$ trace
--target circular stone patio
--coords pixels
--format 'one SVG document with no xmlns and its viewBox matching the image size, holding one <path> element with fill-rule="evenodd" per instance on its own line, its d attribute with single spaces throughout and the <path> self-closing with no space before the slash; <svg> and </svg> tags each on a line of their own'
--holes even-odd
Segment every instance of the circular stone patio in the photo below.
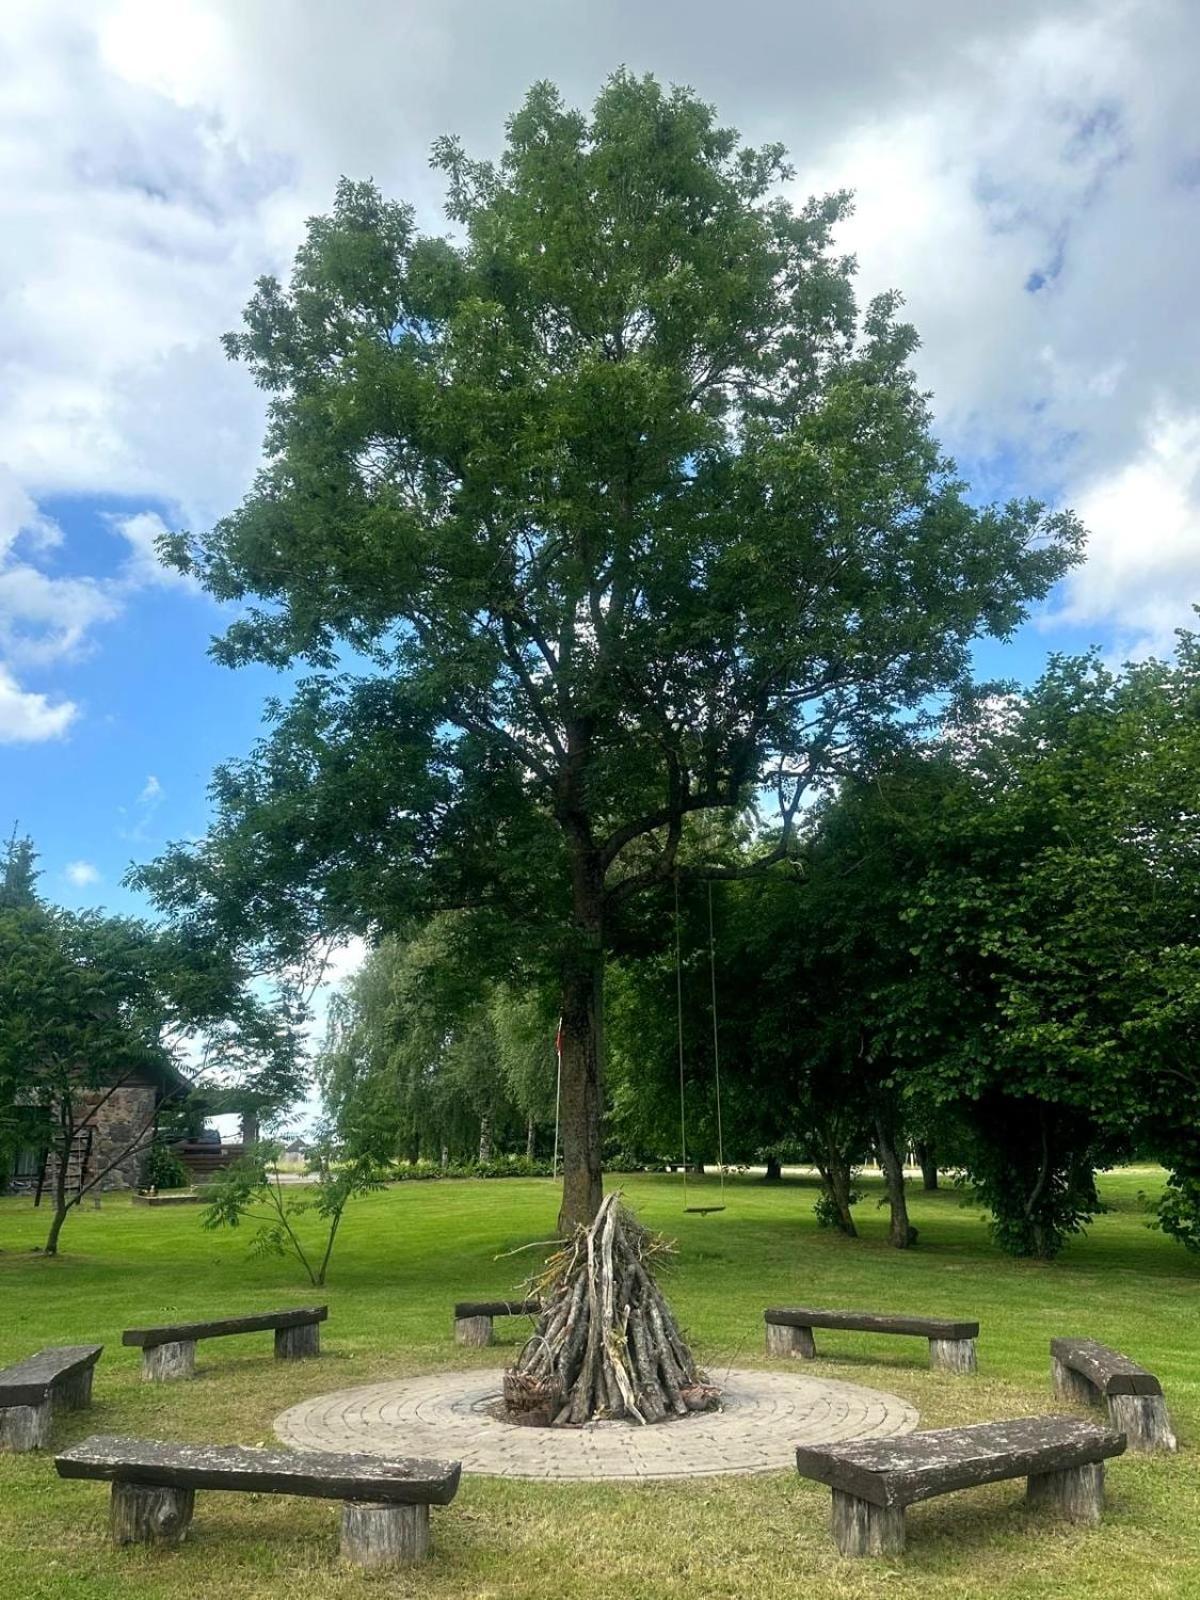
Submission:
<svg viewBox="0 0 1200 1600">
<path fill-rule="evenodd" d="M 620 1422 L 596 1422 L 575 1430 L 517 1427 L 489 1413 L 500 1397 L 502 1371 L 474 1369 L 342 1390 L 298 1404 L 275 1419 L 275 1432 L 284 1443 L 306 1450 L 461 1459 L 465 1471 L 502 1477 L 558 1480 L 657 1479 L 784 1470 L 794 1466 L 796 1445 L 899 1435 L 915 1430 L 917 1409 L 899 1397 L 853 1384 L 797 1374 L 735 1369 L 718 1376 L 723 1389 L 723 1409 L 646 1427 Z"/>
</svg>

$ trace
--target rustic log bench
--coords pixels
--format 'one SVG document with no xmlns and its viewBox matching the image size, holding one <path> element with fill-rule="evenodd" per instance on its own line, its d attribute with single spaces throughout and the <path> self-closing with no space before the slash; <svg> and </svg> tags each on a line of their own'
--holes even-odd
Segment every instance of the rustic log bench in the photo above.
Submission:
<svg viewBox="0 0 1200 1600">
<path fill-rule="evenodd" d="M 1096 1341 L 1078 1338 L 1053 1338 L 1050 1345 L 1052 1387 L 1057 1396 L 1091 1405 L 1105 1402 L 1112 1427 L 1126 1435 L 1130 1448 L 1141 1452 L 1176 1451 L 1177 1445 L 1159 1378 L 1124 1355 Z"/>
<path fill-rule="evenodd" d="M 1099 1425 L 1075 1418 L 1050 1416 L 922 1432 L 894 1438 L 828 1446 L 798 1447 L 798 1473 L 832 1488 L 832 1532 L 840 1553 L 847 1556 L 888 1555 L 903 1552 L 905 1541 L 905 1507 L 955 1490 L 1026 1476 L 1028 1503 L 1076 1522 L 1094 1525 L 1100 1521 L 1103 1505 L 1104 1460 L 1125 1451 L 1125 1437 Z"/>
<path fill-rule="evenodd" d="M 479 1347 L 490 1346 L 494 1340 L 493 1319 L 498 1316 L 540 1315 L 541 1303 L 535 1298 L 521 1301 L 497 1301 L 457 1302 L 454 1308 L 454 1339 L 458 1344 Z"/>
<path fill-rule="evenodd" d="M 0 1372 L 0 1450 L 20 1452 L 42 1448 L 49 1442 L 53 1411 L 63 1409 L 85 1409 L 90 1407 L 94 1367 L 104 1349 L 101 1345 L 46 1348 Z"/>
<path fill-rule="evenodd" d="M 812 1331 L 814 1327 L 922 1337 L 928 1339 L 930 1367 L 959 1374 L 973 1373 L 977 1370 L 976 1342 L 979 1332 L 979 1322 L 853 1311 L 795 1307 L 767 1309 L 764 1313 L 766 1328 L 766 1353 L 770 1356 L 786 1355 L 812 1359 L 817 1353 Z"/>
<path fill-rule="evenodd" d="M 196 1489 L 292 1495 L 342 1500 L 340 1553 L 361 1566 L 382 1566 L 420 1561 L 430 1551 L 429 1506 L 449 1504 L 458 1489 L 461 1463 L 420 1459 L 385 1459 L 359 1454 L 305 1453 L 252 1448 L 192 1445 L 96 1435 L 56 1457 L 56 1468 L 61 1477 L 111 1481 L 110 1533 L 115 1547 L 131 1543 L 178 1543 L 185 1537 L 192 1518 Z"/>
<path fill-rule="evenodd" d="M 328 1307 L 321 1305 L 200 1322 L 193 1322 L 124 1330 L 122 1344 L 142 1348 L 142 1376 L 145 1382 L 192 1378 L 195 1366 L 195 1344 L 199 1340 L 271 1329 L 275 1331 L 275 1355 L 277 1359 L 296 1359 L 319 1355 L 319 1324 L 327 1319 Z"/>
</svg>

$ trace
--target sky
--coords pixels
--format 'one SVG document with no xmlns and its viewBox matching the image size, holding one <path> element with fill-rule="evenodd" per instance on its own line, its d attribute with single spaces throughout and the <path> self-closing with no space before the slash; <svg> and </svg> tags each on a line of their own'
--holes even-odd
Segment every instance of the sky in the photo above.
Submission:
<svg viewBox="0 0 1200 1600">
<path fill-rule="evenodd" d="M 224 670 L 205 656 L 224 620 L 216 604 L 155 562 L 153 540 L 164 529 L 203 529 L 238 502 L 257 464 L 263 419 L 261 395 L 220 349 L 261 273 L 285 274 L 307 216 L 329 209 L 338 176 L 368 177 L 415 206 L 426 229 L 446 230 L 429 143 L 454 131 L 480 156 L 497 152 L 505 119 L 533 80 L 549 77 L 583 106 L 619 64 L 693 86 L 751 141 L 783 141 L 792 153 L 795 196 L 848 186 L 858 204 L 839 241 L 857 255 L 862 295 L 897 287 L 923 339 L 917 363 L 944 443 L 982 499 L 1028 494 L 1077 509 L 1090 531 L 1089 556 L 1011 642 L 979 649 L 980 673 L 1032 679 L 1050 652 L 1096 645 L 1113 661 L 1166 652 L 1200 596 L 1200 323 L 1193 304 L 1200 229 L 1200 123 L 1194 79 L 1200 52 L 1200 6 L 1189 0 L 1009 0 L 989 7 L 956 0 L 739 0 L 171 0 L 6 0 L 0 11 L 0 824 L 34 834 L 49 896 L 66 904 L 136 908 L 120 880 L 128 865 L 205 829 L 212 766 L 252 745 L 266 696 L 284 687 L 267 669 Z"/>
</svg>

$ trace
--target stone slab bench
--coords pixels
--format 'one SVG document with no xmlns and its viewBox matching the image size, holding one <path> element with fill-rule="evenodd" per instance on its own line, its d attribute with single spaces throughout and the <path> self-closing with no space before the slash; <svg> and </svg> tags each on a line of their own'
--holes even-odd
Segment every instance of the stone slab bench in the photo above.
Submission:
<svg viewBox="0 0 1200 1600">
<path fill-rule="evenodd" d="M 812 1329 L 819 1328 L 922 1337 L 928 1340 L 930 1367 L 959 1374 L 974 1373 L 977 1369 L 976 1342 L 979 1332 L 979 1322 L 858 1311 L 791 1307 L 787 1308 L 768 1308 L 764 1313 L 766 1328 L 766 1352 L 768 1356 L 797 1356 L 811 1360 L 817 1353 Z"/>
<path fill-rule="evenodd" d="M 1125 1437 L 1098 1424 L 1074 1418 L 1052 1416 L 920 1432 L 891 1439 L 797 1448 L 798 1473 L 832 1488 L 832 1532 L 839 1551 L 846 1556 L 893 1555 L 904 1551 L 906 1507 L 956 1490 L 1019 1477 L 1027 1478 L 1027 1503 L 1072 1521 L 1095 1526 L 1103 1510 L 1104 1461 L 1125 1451 Z"/>
<path fill-rule="evenodd" d="M 124 1330 L 122 1345 L 142 1348 L 142 1376 L 145 1381 L 165 1381 L 192 1378 L 195 1368 L 195 1345 L 199 1340 L 274 1329 L 276 1359 L 296 1359 L 319 1355 L 319 1324 L 328 1318 L 328 1307 L 323 1305 L 267 1312 L 214 1320 L 182 1323 Z"/>
<path fill-rule="evenodd" d="M 362 1454 L 296 1453 L 283 1450 L 179 1444 L 97 1434 L 55 1458 L 60 1477 L 111 1481 L 110 1533 L 115 1547 L 133 1543 L 178 1543 L 187 1535 L 197 1489 L 292 1495 L 342 1500 L 340 1550 L 346 1558 L 364 1567 L 406 1564 L 424 1559 L 430 1548 L 429 1507 L 449 1504 L 458 1490 L 461 1463 L 423 1459 L 383 1459 Z"/>
<path fill-rule="evenodd" d="M 42 1448 L 49 1442 L 54 1411 L 90 1408 L 94 1368 L 104 1348 L 100 1345 L 46 1348 L 0 1372 L 0 1450 L 20 1452 Z"/>
<path fill-rule="evenodd" d="M 1141 1452 L 1176 1451 L 1177 1444 L 1159 1379 L 1132 1359 L 1090 1338 L 1055 1338 L 1050 1341 L 1052 1386 L 1056 1396 L 1090 1405 L 1105 1404 L 1111 1425 L 1126 1435 L 1130 1448 Z"/>
<path fill-rule="evenodd" d="M 454 1309 L 454 1337 L 458 1344 L 477 1347 L 490 1346 L 494 1341 L 494 1318 L 501 1316 L 539 1315 L 541 1310 L 540 1300 L 534 1298 L 525 1300 L 465 1301 L 456 1303 Z"/>
</svg>

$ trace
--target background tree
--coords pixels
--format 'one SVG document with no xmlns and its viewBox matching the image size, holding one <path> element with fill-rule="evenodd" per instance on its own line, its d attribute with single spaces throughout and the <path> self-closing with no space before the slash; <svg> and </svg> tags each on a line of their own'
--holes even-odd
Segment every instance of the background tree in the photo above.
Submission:
<svg viewBox="0 0 1200 1600">
<path fill-rule="evenodd" d="M 0 867 L 0 1149 L 9 1155 L 23 1147 L 41 1152 L 51 1177 L 52 1215 L 44 1253 L 54 1256 L 68 1213 L 131 1158 L 149 1151 L 158 1136 L 161 1107 L 149 1107 L 129 1128 L 124 1139 L 75 1169 L 78 1155 L 106 1105 L 133 1081 L 159 1082 L 167 1106 L 181 1110 L 193 1084 L 227 1084 L 235 1076 L 278 1105 L 294 1097 L 302 1084 L 296 1020 L 289 1010 L 266 1003 L 226 949 L 195 944 L 190 930 L 161 929 L 137 919 L 64 911 L 37 898 L 28 841 L 13 840 Z M 179 1130 L 164 1116 L 163 1136 Z"/>
<path fill-rule="evenodd" d="M 553 1023 L 536 993 L 518 997 L 506 987 L 480 979 L 463 961 L 473 962 L 469 941 L 466 956 L 458 948 L 462 917 L 441 915 L 402 938 L 389 938 L 371 955 L 334 1006 L 329 1034 L 317 1065 L 324 1093 L 340 1135 L 354 1148 L 372 1149 L 379 1157 L 486 1162 L 496 1152 L 523 1147 L 529 1155 L 538 1126 L 552 1126 L 554 1107 Z"/>
<path fill-rule="evenodd" d="M 978 511 L 938 449 L 908 362 L 917 340 L 886 296 L 857 316 L 849 260 L 834 254 L 832 232 L 849 207 L 840 194 L 793 209 L 779 192 L 789 173 L 780 148 L 746 149 L 692 93 L 620 73 L 607 82 L 588 117 L 539 84 L 511 120 L 499 164 L 472 160 L 452 138 L 434 147 L 456 239 L 421 237 L 410 208 L 385 201 L 371 185 L 342 183 L 332 215 L 312 221 L 288 286 L 265 278 L 228 346 L 271 396 L 266 462 L 246 503 L 204 537 L 171 541 L 170 556 L 222 600 L 251 602 L 217 647 L 219 658 L 312 669 L 253 756 L 217 773 L 213 832 L 141 875 L 165 906 L 186 906 L 219 926 L 244 918 L 271 952 L 294 960 L 320 933 L 394 929 L 433 906 L 485 906 L 557 973 L 563 1022 L 563 1225 L 593 1217 L 601 1194 L 601 1019 L 604 966 L 613 920 L 627 900 L 674 874 L 689 816 L 773 802 L 778 830 L 763 862 L 785 856 L 803 795 L 848 760 L 870 729 L 961 679 L 976 635 L 1009 631 L 1079 553 L 1077 524 L 1026 502 Z"/>
</svg>

